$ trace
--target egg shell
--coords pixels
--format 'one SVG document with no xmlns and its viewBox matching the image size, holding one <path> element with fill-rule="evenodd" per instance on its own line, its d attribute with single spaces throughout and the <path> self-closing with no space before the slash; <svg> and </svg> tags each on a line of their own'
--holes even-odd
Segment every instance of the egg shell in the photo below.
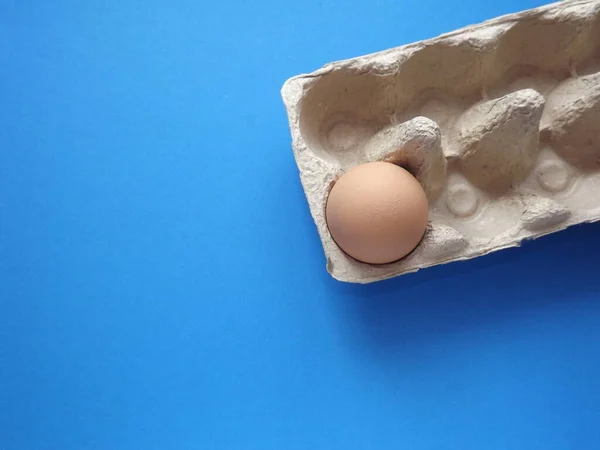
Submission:
<svg viewBox="0 0 600 450">
<path fill-rule="evenodd" d="M 428 203 L 424 190 L 417 180 L 404 168 L 388 162 L 371 162 L 354 167 L 338 179 L 329 194 L 326 209 L 326 218 L 329 230 L 334 240 L 343 251 L 355 259 L 369 264 L 384 264 L 396 261 L 406 256 L 418 245 L 426 230 L 428 218 Z"/>
</svg>

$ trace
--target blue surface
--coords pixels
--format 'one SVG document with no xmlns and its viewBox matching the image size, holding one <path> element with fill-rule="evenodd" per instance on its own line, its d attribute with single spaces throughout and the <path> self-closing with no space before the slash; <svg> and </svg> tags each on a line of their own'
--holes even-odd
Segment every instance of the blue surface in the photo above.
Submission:
<svg viewBox="0 0 600 450">
<path fill-rule="evenodd" d="M 287 77 L 319 68 L 324 63 L 415 41 L 502 14 L 539 5 L 537 0 L 455 3 L 437 0 L 327 1 L 267 2 L 221 1 L 1 1 L 0 12 L 0 450 L 29 449 L 412 449 L 600 449 L 600 224 L 582 226 L 483 258 L 434 268 L 386 282 L 365 286 L 338 284 L 327 275 L 319 242 L 300 185 L 279 90 Z"/>
</svg>

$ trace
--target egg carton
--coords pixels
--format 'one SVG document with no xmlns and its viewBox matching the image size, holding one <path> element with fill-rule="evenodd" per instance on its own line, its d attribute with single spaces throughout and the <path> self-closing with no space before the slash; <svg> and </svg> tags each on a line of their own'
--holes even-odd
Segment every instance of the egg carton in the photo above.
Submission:
<svg viewBox="0 0 600 450">
<path fill-rule="evenodd" d="M 289 119 L 293 151 L 307 200 L 324 248 L 328 273 L 340 281 L 366 283 L 381 280 L 442 263 L 473 258 L 578 224 L 600 220 L 600 0 L 568 0 L 513 14 L 417 43 L 330 64 L 310 74 L 295 76 L 284 83 L 282 95 Z M 329 191 L 339 176 L 352 167 L 370 161 L 390 161 L 407 169 L 419 180 L 429 199 L 429 225 L 422 241 L 412 253 L 398 262 L 384 265 L 369 265 L 350 258 L 335 243 L 327 228 L 324 211 Z"/>
</svg>

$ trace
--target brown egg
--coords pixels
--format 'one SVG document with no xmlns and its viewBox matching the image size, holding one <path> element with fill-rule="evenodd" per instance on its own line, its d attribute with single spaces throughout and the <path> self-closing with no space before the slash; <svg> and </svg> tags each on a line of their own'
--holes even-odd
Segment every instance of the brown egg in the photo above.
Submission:
<svg viewBox="0 0 600 450">
<path fill-rule="evenodd" d="M 419 243 L 425 233 L 428 221 L 428 201 L 422 186 L 408 171 L 396 165 L 385 162 L 370 162 L 353 168 L 339 178 L 330 192 L 326 207 L 326 219 L 329 230 L 336 244 L 347 254 L 357 260 L 372 264 L 383 264 L 393 262 L 402 258 L 411 252 Z"/>
</svg>

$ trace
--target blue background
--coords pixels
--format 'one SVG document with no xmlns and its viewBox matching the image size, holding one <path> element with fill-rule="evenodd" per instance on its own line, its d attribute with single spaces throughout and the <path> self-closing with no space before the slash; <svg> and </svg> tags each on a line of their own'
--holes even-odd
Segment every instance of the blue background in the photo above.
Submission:
<svg viewBox="0 0 600 450">
<path fill-rule="evenodd" d="M 299 181 L 279 89 L 287 78 L 330 62 L 418 40 L 502 14 L 540 5 L 538 0 L 454 3 L 439 0 L 319 1 L 49 1 L 2 0 L 0 10 L 0 449 L 475 449 L 600 449 L 600 270 L 600 224 L 582 226 L 483 258 L 434 268 L 385 282 L 364 286 L 341 284 L 330 278 Z"/>
</svg>

